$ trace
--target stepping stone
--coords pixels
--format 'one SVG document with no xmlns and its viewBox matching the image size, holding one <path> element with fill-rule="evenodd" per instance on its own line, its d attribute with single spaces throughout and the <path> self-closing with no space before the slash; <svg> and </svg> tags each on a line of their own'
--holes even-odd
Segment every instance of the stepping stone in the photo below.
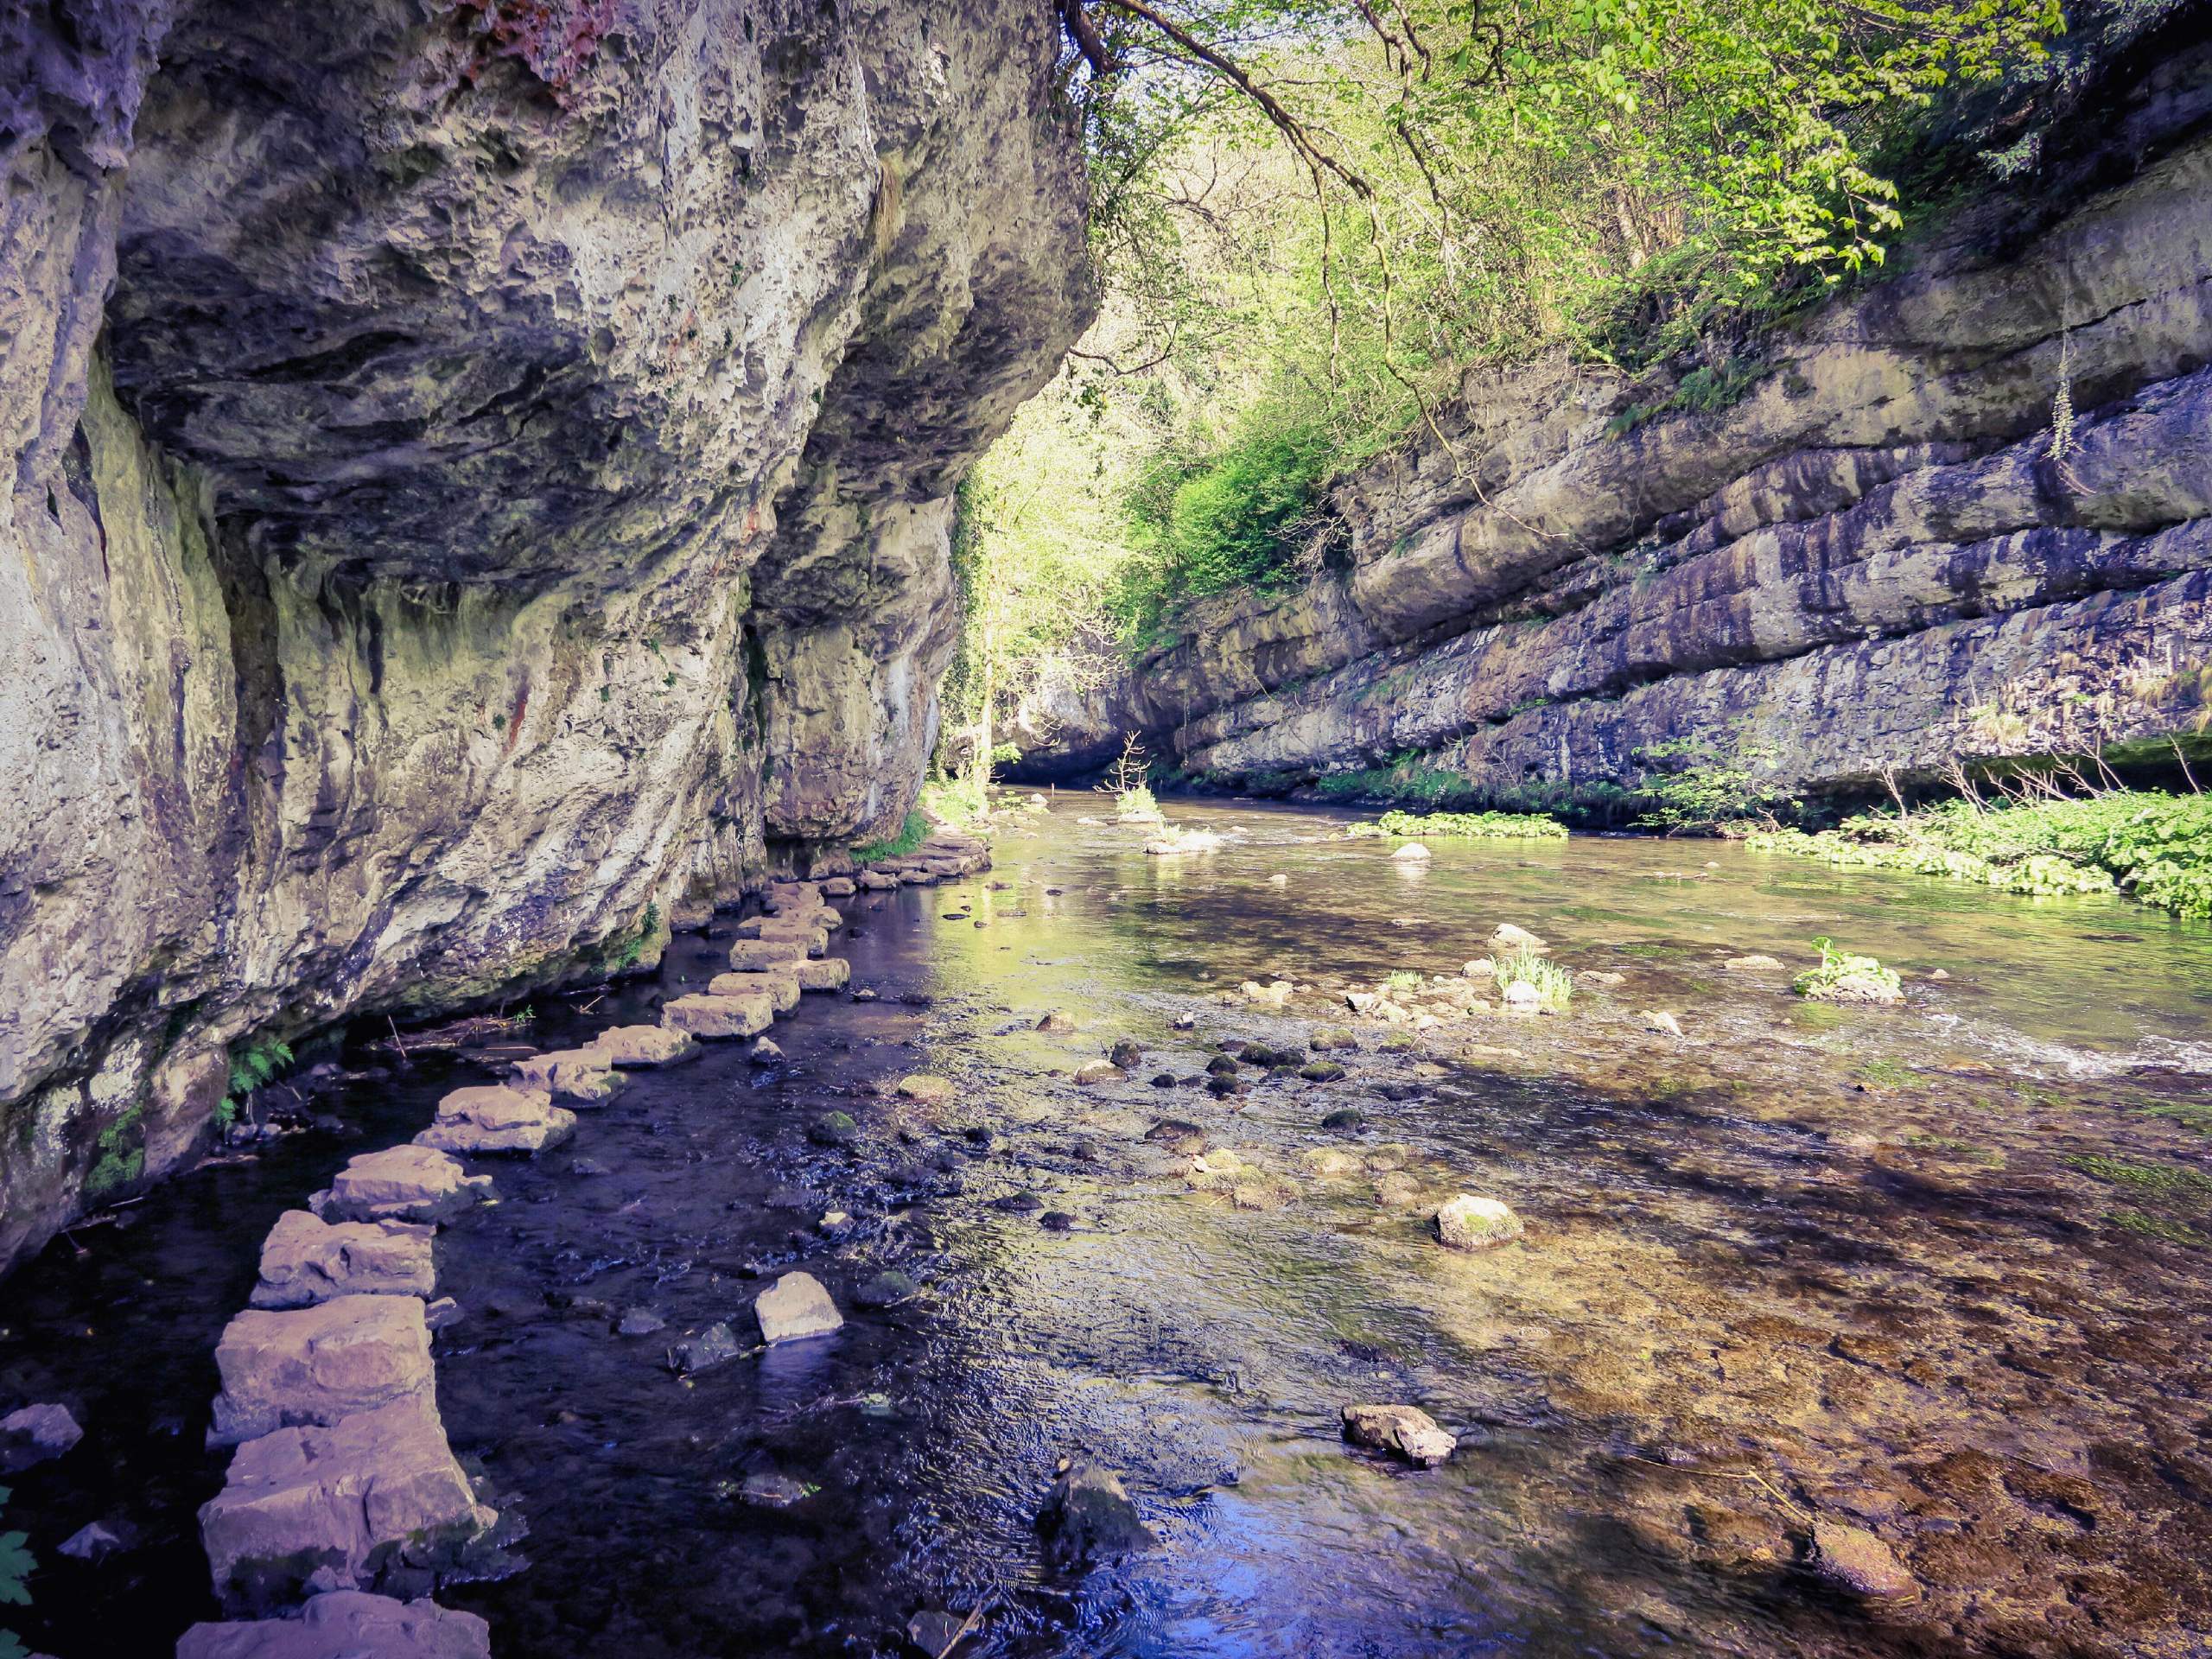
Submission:
<svg viewBox="0 0 2212 1659">
<path fill-rule="evenodd" d="M 772 1026 L 774 1015 L 773 1000 L 767 993 L 757 990 L 746 995 L 690 995 L 673 1000 L 663 1007 L 663 1021 L 668 1027 L 702 1039 L 733 1039 L 754 1037 Z"/>
<path fill-rule="evenodd" d="M 490 1659 L 489 1624 L 475 1614 L 442 1608 L 428 1599 L 408 1603 L 359 1591 L 334 1591 L 310 1599 L 299 1618 L 194 1624 L 179 1641 L 176 1659 Z"/>
<path fill-rule="evenodd" d="M 416 1137 L 416 1144 L 443 1152 L 477 1154 L 497 1153 L 535 1154 L 566 1141 L 575 1134 L 575 1113 L 552 1105 L 548 1093 L 490 1084 L 453 1090 L 441 1100 L 434 1125 Z"/>
<path fill-rule="evenodd" d="M 708 984 L 707 995 L 713 996 L 748 996 L 764 995 L 768 997 L 772 1012 L 777 1014 L 789 1014 L 798 1005 L 802 981 L 791 972 L 759 973 L 734 971 L 715 976 Z M 820 965 L 806 963 L 791 963 L 791 967 Z"/>
<path fill-rule="evenodd" d="M 250 1299 L 256 1309 L 290 1309 L 318 1304 L 349 1294 L 391 1294 L 428 1299 L 435 1291 L 431 1227 L 397 1222 L 327 1223 L 307 1211 L 289 1211 L 280 1217 L 264 1242 L 260 1256 L 260 1279 Z"/>
<path fill-rule="evenodd" d="M 684 1033 L 657 1026 L 631 1025 L 608 1028 L 594 1038 L 589 1046 L 606 1054 L 608 1064 L 619 1068 L 654 1067 L 675 1064 L 697 1057 L 697 1044 Z"/>
<path fill-rule="evenodd" d="M 842 1327 L 843 1320 L 824 1287 L 809 1273 L 799 1271 L 786 1274 L 755 1300 L 754 1309 L 765 1339 L 770 1345 L 830 1333 Z"/>
<path fill-rule="evenodd" d="M 825 957 L 819 960 L 804 962 L 796 965 L 796 982 L 801 991 L 812 992 L 833 991 L 843 988 L 850 982 L 850 963 L 840 957 Z"/>
<path fill-rule="evenodd" d="M 805 947 L 807 955 L 819 957 L 827 951 L 827 930 L 810 918 L 792 917 L 748 918 L 737 924 L 736 931 L 740 938 L 802 943 Z"/>
<path fill-rule="evenodd" d="M 780 971 L 808 957 L 805 940 L 795 939 L 740 939 L 732 945 L 729 958 L 731 969 L 737 972 Z"/>
<path fill-rule="evenodd" d="M 605 1101 L 622 1086 L 622 1080 L 612 1071 L 613 1060 L 607 1050 L 595 1046 L 551 1052 L 515 1060 L 512 1069 L 514 1084 L 524 1090 L 543 1091 L 596 1103 Z"/>
<path fill-rule="evenodd" d="M 327 1219 L 363 1221 L 385 1219 L 431 1222 L 443 1221 L 490 1196 L 491 1177 L 468 1174 L 456 1160 L 435 1149 L 410 1144 L 354 1157 L 334 1180 L 332 1187 L 311 1199 L 311 1209 Z"/>
<path fill-rule="evenodd" d="M 200 1510 L 201 1532 L 218 1598 L 276 1604 L 308 1583 L 361 1586 L 382 1563 L 372 1560 L 391 1547 L 461 1543 L 495 1522 L 496 1513 L 477 1503 L 469 1481 L 452 1453 L 434 1403 L 427 1391 L 321 1426 L 283 1428 L 241 1445 L 232 1459 L 224 1490 Z"/>
<path fill-rule="evenodd" d="M 224 1388 L 214 1402 L 209 1446 L 232 1445 L 300 1423 L 326 1425 L 402 1398 L 429 1395 L 434 1382 L 429 1332 L 423 1303 L 411 1297 L 354 1294 L 291 1311 L 248 1310 L 232 1317 L 218 1344 L 216 1359 Z"/>
<path fill-rule="evenodd" d="M 853 879 L 842 876 L 828 878 L 820 884 L 821 893 L 826 899 L 840 899 L 852 897 L 855 892 L 855 884 Z"/>
<path fill-rule="evenodd" d="M 864 891 L 879 892 L 893 889 L 899 885 L 898 879 L 878 869 L 870 869 L 861 873 L 855 880 Z"/>
</svg>

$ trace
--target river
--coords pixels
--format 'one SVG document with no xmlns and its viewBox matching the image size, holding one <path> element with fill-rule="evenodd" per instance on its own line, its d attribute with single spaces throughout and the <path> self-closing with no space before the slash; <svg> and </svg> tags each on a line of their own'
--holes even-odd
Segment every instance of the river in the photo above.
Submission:
<svg viewBox="0 0 2212 1659">
<path fill-rule="evenodd" d="M 494 1167 L 501 1197 L 441 1236 L 440 1287 L 465 1313 L 438 1340 L 438 1395 L 454 1445 L 526 1529 L 512 1575 L 440 1592 L 490 1618 L 501 1656 L 891 1655 L 917 1609 L 985 1610 L 964 1653 L 1047 1656 L 2177 1656 L 2212 1650 L 2212 1466 L 2204 1400 L 2212 1365 L 2212 931 L 2113 899 L 2026 899 L 1883 872 L 1840 872 L 1700 841 L 1437 842 L 1426 865 L 1341 833 L 1351 815 L 1236 804 L 1170 802 L 1170 817 L 1231 834 L 1219 853 L 1154 859 L 1089 796 L 1065 796 L 1001 832 L 988 875 L 850 902 L 842 949 L 872 1001 L 814 996 L 775 1033 L 785 1062 L 756 1066 L 734 1045 L 634 1083 L 560 1152 Z M 326 1127 L 168 1181 L 113 1224 L 59 1241 L 0 1290 L 0 1399 L 66 1399 L 88 1429 L 76 1453 L 18 1478 L 5 1524 L 29 1530 L 42 1568 L 12 1627 L 59 1659 L 163 1652 L 208 1602 L 192 1510 L 220 1485 L 222 1455 L 201 1451 L 217 1333 L 250 1291 L 260 1236 L 348 1155 L 412 1134 L 444 1090 L 487 1073 L 450 1056 L 394 1067 L 356 1047 L 351 1080 L 315 1099 Z M 1346 1016 L 1341 992 L 1392 972 L 1455 975 L 1501 921 L 1535 930 L 1581 978 L 1566 1015 L 1474 1014 L 1389 1049 L 1369 1024 L 1333 1083 L 1256 1073 L 1239 1096 L 1191 1087 L 1224 1041 L 1294 1044 Z M 1160 1546 L 1081 1578 L 1046 1567 L 1034 1520 L 1059 1458 L 1119 1470 Z M 719 1319 L 741 1325 L 762 1278 L 798 1264 L 823 1277 L 849 1317 L 842 1332 L 677 1378 L 665 1344 Z M 558 1047 L 708 977 L 727 952 L 723 936 L 680 936 L 659 974 L 603 998 L 541 998 L 533 1040 Z M 1799 1560 L 1815 1514 L 1876 1532 L 1920 1584 L 1916 1600 L 1870 1605 L 1831 1592 Z M 1808 966 L 1821 934 L 1904 973 L 1904 1008 L 1831 1008 L 1790 995 L 1787 974 L 1725 967 L 1749 952 Z M 1417 1403 L 1461 1439 L 1442 1469 L 1411 1470 L 1344 1444 L 1338 1408 L 1358 1400 Z M 1459 1191 L 1506 1199 L 1527 1223 L 1522 1242 L 1466 1255 L 1439 1247 L 1421 1211 Z M 125 1529 L 130 1548 L 94 1567 L 51 1547 L 95 1518 Z M 1185 1121 L 1243 1170 L 1216 1182 L 1152 1127 Z M 1147 1051 L 1128 1081 L 1077 1087 L 1068 1074 L 1122 1039 Z M 858 1286 L 893 1268 L 920 1290 L 891 1308 L 860 1307 Z M 953 1103 L 928 1109 L 888 1091 L 916 1071 L 952 1079 Z M 1238 987 L 1280 975 L 1306 988 L 1285 1009 L 1246 1002 Z M 855 1145 L 817 1145 L 836 1110 L 858 1120 Z M 669 1322 L 652 1337 L 614 1333 L 633 1308 Z"/>
</svg>

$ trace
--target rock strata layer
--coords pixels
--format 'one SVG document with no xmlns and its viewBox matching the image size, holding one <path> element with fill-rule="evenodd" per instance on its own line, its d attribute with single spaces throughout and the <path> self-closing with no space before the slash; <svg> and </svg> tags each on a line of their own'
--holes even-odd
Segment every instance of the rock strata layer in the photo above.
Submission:
<svg viewBox="0 0 2212 1659">
<path fill-rule="evenodd" d="M 1123 677 L 1077 694 L 1055 685 L 1033 693 L 1013 735 L 1038 777 L 1100 767 L 1134 729 L 1192 772 L 1233 787 L 1433 796 L 1442 786 L 1501 806 L 1615 808 L 1654 779 L 1692 765 L 1738 766 L 1771 794 L 1882 792 L 1882 778 L 1936 781 L 1949 766 L 2099 751 L 2120 762 L 2206 752 L 2212 680 L 2212 223 L 2211 53 L 2202 16 L 2179 11 L 2159 35 L 2113 59 L 2047 139 L 2037 173 L 1920 241 L 1902 272 L 1780 328 L 1724 365 L 1741 394 L 1725 408 L 1701 407 L 1679 365 L 1643 377 L 1558 360 L 1475 374 L 1427 431 L 1339 482 L 1332 499 L 1350 546 L 1344 563 L 1287 591 L 1226 595 L 1192 607 Z"/>
</svg>

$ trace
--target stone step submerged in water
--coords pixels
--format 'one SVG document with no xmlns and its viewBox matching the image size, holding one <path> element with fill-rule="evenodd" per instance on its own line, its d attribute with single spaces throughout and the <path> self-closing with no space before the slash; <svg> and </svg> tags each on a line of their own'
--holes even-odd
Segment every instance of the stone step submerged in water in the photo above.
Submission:
<svg viewBox="0 0 2212 1659">
<path fill-rule="evenodd" d="M 774 1019 L 774 1001 L 767 992 L 757 990 L 744 994 L 690 995 L 670 1001 L 661 1010 L 664 1025 L 703 1040 L 752 1038 L 768 1029 Z"/>
<path fill-rule="evenodd" d="M 194 1624 L 179 1642 L 176 1659 L 490 1659 L 490 1635 L 487 1623 L 474 1614 L 442 1608 L 427 1599 L 407 1602 L 358 1591 L 333 1591 L 310 1598 L 298 1618 Z"/>
</svg>

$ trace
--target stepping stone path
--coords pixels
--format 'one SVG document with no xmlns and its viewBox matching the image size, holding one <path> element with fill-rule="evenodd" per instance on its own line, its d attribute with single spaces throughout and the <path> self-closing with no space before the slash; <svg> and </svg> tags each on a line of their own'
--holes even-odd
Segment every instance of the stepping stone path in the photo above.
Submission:
<svg viewBox="0 0 2212 1659">
<path fill-rule="evenodd" d="M 474 1615 L 371 1592 L 386 1566 L 480 1541 L 497 1522 L 453 1454 L 437 1410 L 429 1332 L 455 1313 L 449 1299 L 435 1300 L 436 1227 L 493 1195 L 491 1177 L 470 1174 L 454 1154 L 536 1154 L 576 1134 L 576 1113 L 553 1100 L 596 1105 L 622 1087 L 624 1070 L 671 1065 L 696 1056 L 700 1039 L 756 1037 L 808 993 L 846 988 L 850 965 L 826 952 L 844 917 L 823 900 L 963 876 L 989 867 L 982 842 L 939 833 L 911 855 L 817 882 L 777 882 L 763 898 L 766 914 L 740 922 L 728 974 L 663 1006 L 661 1024 L 610 1027 L 583 1046 L 514 1060 L 507 1083 L 459 1088 L 440 1101 L 435 1122 L 411 1143 L 357 1156 L 304 1209 L 281 1215 L 262 1247 L 259 1283 L 218 1343 L 219 1395 L 210 1444 L 234 1446 L 225 1486 L 199 1513 L 213 1587 L 226 1610 L 254 1616 L 194 1624 L 178 1643 L 178 1659 L 489 1659 L 490 1627 Z M 754 1311 L 768 1344 L 826 1334 L 843 1323 L 825 1287 L 809 1273 L 791 1272 L 757 1299 Z M 0 1452 L 44 1457 L 76 1437 L 60 1408 L 29 1408 L 0 1421 Z M 732 1359 L 744 1351 L 724 1325 L 671 1350 L 678 1370 Z M 910 1080 L 952 1094 L 944 1079 Z"/>
</svg>

